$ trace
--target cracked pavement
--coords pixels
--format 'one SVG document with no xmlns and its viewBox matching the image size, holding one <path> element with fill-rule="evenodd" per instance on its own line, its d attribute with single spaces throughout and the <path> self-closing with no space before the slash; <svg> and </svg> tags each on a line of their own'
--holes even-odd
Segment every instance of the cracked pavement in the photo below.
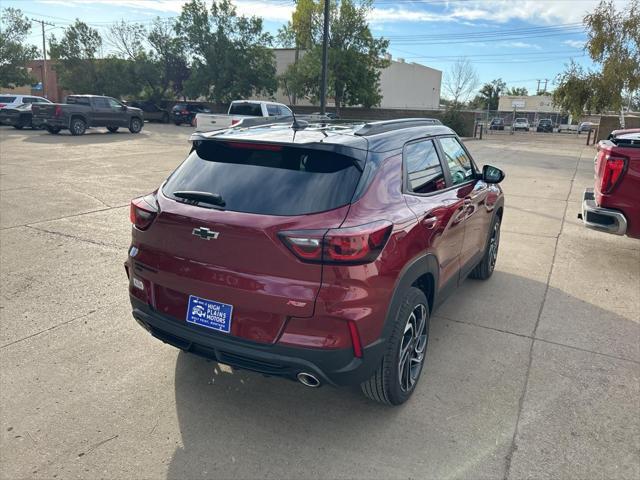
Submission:
<svg viewBox="0 0 640 480">
<path fill-rule="evenodd" d="M 577 219 L 583 188 L 593 185 L 593 148 L 584 146 L 584 137 L 544 134 L 494 135 L 467 144 L 478 163 L 491 163 L 505 170 L 506 205 L 499 258 L 494 276 L 487 282 L 467 280 L 433 316 L 426 364 L 419 387 L 408 404 L 394 410 L 367 401 L 356 389 L 308 389 L 295 383 L 237 371 L 184 354 L 150 337 L 131 318 L 123 263 L 129 243 L 128 201 L 157 187 L 187 154 L 190 128 L 147 124 L 141 135 L 108 134 L 98 129 L 82 137 L 0 128 L 0 478 L 454 478 L 467 479 L 576 478 L 640 479 L 640 241 L 585 230 Z"/>
</svg>

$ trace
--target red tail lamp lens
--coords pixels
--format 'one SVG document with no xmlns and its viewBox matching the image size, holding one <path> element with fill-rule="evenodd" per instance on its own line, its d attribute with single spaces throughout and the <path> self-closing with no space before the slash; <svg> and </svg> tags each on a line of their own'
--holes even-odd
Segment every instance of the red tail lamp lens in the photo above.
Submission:
<svg viewBox="0 0 640 480">
<path fill-rule="evenodd" d="M 58 117 L 62 116 L 62 109 L 60 105 L 57 105 L 54 110 L 54 117 Z"/>
<path fill-rule="evenodd" d="M 604 160 L 601 178 L 600 192 L 604 194 L 607 194 L 612 192 L 619 182 L 626 168 L 627 162 L 627 158 L 622 156 L 607 155 Z"/>
<path fill-rule="evenodd" d="M 130 221 L 138 230 L 146 230 L 154 221 L 158 213 L 158 206 L 155 194 L 150 194 L 146 196 L 133 199 L 130 206 Z"/>
<path fill-rule="evenodd" d="M 354 356 L 358 358 L 362 358 L 363 354 L 361 341 L 356 323 L 352 321 L 349 321 L 348 324 L 349 329 L 353 348 Z"/>
<path fill-rule="evenodd" d="M 281 232 L 280 236 L 287 247 L 299 258 L 303 261 L 312 262 L 355 264 L 363 264 L 372 262 L 376 259 L 384 247 L 391 233 L 393 225 L 385 220 L 360 226 L 346 228 L 323 230 L 305 230 Z"/>
</svg>

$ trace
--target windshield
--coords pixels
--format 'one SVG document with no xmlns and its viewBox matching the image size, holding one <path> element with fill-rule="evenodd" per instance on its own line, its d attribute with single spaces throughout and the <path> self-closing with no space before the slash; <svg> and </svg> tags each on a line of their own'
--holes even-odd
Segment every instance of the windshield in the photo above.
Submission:
<svg viewBox="0 0 640 480">
<path fill-rule="evenodd" d="M 175 192 L 202 192 L 217 195 L 227 210 L 268 215 L 297 215 L 313 213 L 334 209 L 350 203 L 361 174 L 351 158 L 334 152 L 275 145 L 203 141 L 196 147 L 185 161 L 169 178 L 163 188 L 163 194 L 180 201 Z"/>
</svg>

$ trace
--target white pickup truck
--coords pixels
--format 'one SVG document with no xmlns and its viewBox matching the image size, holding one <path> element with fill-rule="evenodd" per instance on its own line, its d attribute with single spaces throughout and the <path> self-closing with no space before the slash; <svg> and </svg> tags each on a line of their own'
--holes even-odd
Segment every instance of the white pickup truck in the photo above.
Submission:
<svg viewBox="0 0 640 480">
<path fill-rule="evenodd" d="M 195 123 L 196 131 L 203 132 L 224 129 L 244 122 L 249 119 L 268 118 L 279 118 L 290 117 L 293 115 L 291 109 L 283 104 L 273 102 L 261 101 L 238 100 L 231 103 L 227 114 L 214 114 L 198 113 L 195 118 Z"/>
</svg>

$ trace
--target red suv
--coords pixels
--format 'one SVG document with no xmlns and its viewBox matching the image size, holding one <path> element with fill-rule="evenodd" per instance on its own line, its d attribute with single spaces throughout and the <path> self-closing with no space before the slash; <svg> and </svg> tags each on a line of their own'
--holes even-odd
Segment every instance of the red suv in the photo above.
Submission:
<svg viewBox="0 0 640 480">
<path fill-rule="evenodd" d="M 486 165 L 481 172 L 454 131 L 430 119 L 415 119 L 352 125 L 275 125 L 193 134 L 191 153 L 155 193 L 131 201 L 132 241 L 126 266 L 134 318 L 156 338 L 179 348 L 237 368 L 301 381 L 305 386 L 360 384 L 367 397 L 388 404 L 403 404 L 414 390 L 424 363 L 431 313 L 468 275 L 485 280 L 492 274 L 497 256 L 504 199 L 498 184 L 505 176 L 501 170 Z"/>
<path fill-rule="evenodd" d="M 614 130 L 607 140 L 599 142 L 597 155 L 595 161 L 595 189 L 586 189 L 583 199 L 582 212 L 579 216 L 584 222 L 586 227 L 620 235 L 627 235 L 634 238 L 640 238 L 640 129 Z"/>
</svg>

